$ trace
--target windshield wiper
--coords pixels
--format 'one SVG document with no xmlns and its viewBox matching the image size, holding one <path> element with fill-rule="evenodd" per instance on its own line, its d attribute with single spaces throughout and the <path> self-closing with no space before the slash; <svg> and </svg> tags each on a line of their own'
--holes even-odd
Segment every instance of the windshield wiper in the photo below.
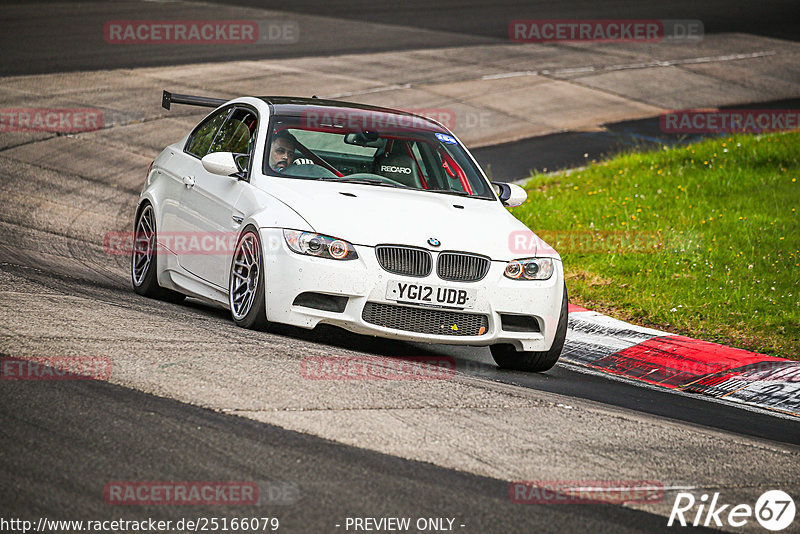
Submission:
<svg viewBox="0 0 800 534">
<path fill-rule="evenodd" d="M 326 181 L 347 183 L 362 184 L 383 186 L 396 188 L 413 189 L 413 188 L 407 186 L 388 183 L 380 180 L 375 179 L 355 178 L 321 178 L 321 180 Z"/>
<path fill-rule="evenodd" d="M 466 196 L 470 197 L 475 196 L 463 191 L 454 190 L 436 189 L 422 189 L 420 190 L 431 192 L 450 194 L 462 196 Z"/>
</svg>

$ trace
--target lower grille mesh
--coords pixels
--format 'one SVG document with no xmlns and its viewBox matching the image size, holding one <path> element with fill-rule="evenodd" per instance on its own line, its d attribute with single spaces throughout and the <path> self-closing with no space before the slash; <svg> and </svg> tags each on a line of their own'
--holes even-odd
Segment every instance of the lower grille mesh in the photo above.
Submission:
<svg viewBox="0 0 800 534">
<path fill-rule="evenodd" d="M 477 336 L 486 334 L 488 330 L 488 317 L 482 314 L 462 313 L 432 309 L 425 309 L 372 302 L 368 302 L 363 309 L 362 316 L 363 320 L 369 323 L 389 328 L 406 331 L 436 335 L 463 336 Z"/>
</svg>

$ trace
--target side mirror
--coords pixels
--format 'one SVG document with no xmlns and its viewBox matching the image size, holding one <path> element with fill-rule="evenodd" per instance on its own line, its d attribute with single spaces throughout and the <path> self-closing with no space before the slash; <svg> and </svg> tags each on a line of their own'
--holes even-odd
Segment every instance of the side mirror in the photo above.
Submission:
<svg viewBox="0 0 800 534">
<path fill-rule="evenodd" d="M 234 154 L 229 152 L 214 152 L 206 155 L 202 158 L 201 162 L 204 169 L 213 174 L 231 177 L 233 176 L 238 178 L 241 172 L 234 158 Z"/>
<path fill-rule="evenodd" d="M 517 185 L 499 182 L 492 182 L 494 189 L 504 206 L 513 207 L 521 205 L 527 198 L 527 192 L 521 187 Z"/>
</svg>

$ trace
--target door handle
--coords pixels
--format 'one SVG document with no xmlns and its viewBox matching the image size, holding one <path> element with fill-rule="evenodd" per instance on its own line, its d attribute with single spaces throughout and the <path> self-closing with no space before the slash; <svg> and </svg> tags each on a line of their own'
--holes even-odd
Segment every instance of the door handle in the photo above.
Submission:
<svg viewBox="0 0 800 534">
<path fill-rule="evenodd" d="M 235 223 L 240 224 L 243 222 L 243 217 L 241 216 L 233 215 L 232 218 Z"/>
<path fill-rule="evenodd" d="M 183 182 L 186 186 L 188 188 L 192 188 L 195 184 L 195 177 L 191 176 L 184 176 L 183 178 Z"/>
</svg>

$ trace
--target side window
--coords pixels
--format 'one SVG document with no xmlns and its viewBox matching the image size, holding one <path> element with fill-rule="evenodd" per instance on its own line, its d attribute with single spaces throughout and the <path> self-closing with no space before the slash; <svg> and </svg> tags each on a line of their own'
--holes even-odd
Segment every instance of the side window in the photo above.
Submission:
<svg viewBox="0 0 800 534">
<path fill-rule="evenodd" d="M 213 140 L 208 150 L 208 153 L 219 152 L 231 152 L 235 154 L 249 154 L 255 139 L 257 120 L 255 114 L 247 109 L 235 109 Z"/>
<path fill-rule="evenodd" d="M 207 154 L 212 143 L 217 133 L 225 120 L 231 112 L 230 108 L 225 108 L 209 118 L 198 127 L 193 133 L 186 145 L 185 151 L 201 158 Z"/>
</svg>

